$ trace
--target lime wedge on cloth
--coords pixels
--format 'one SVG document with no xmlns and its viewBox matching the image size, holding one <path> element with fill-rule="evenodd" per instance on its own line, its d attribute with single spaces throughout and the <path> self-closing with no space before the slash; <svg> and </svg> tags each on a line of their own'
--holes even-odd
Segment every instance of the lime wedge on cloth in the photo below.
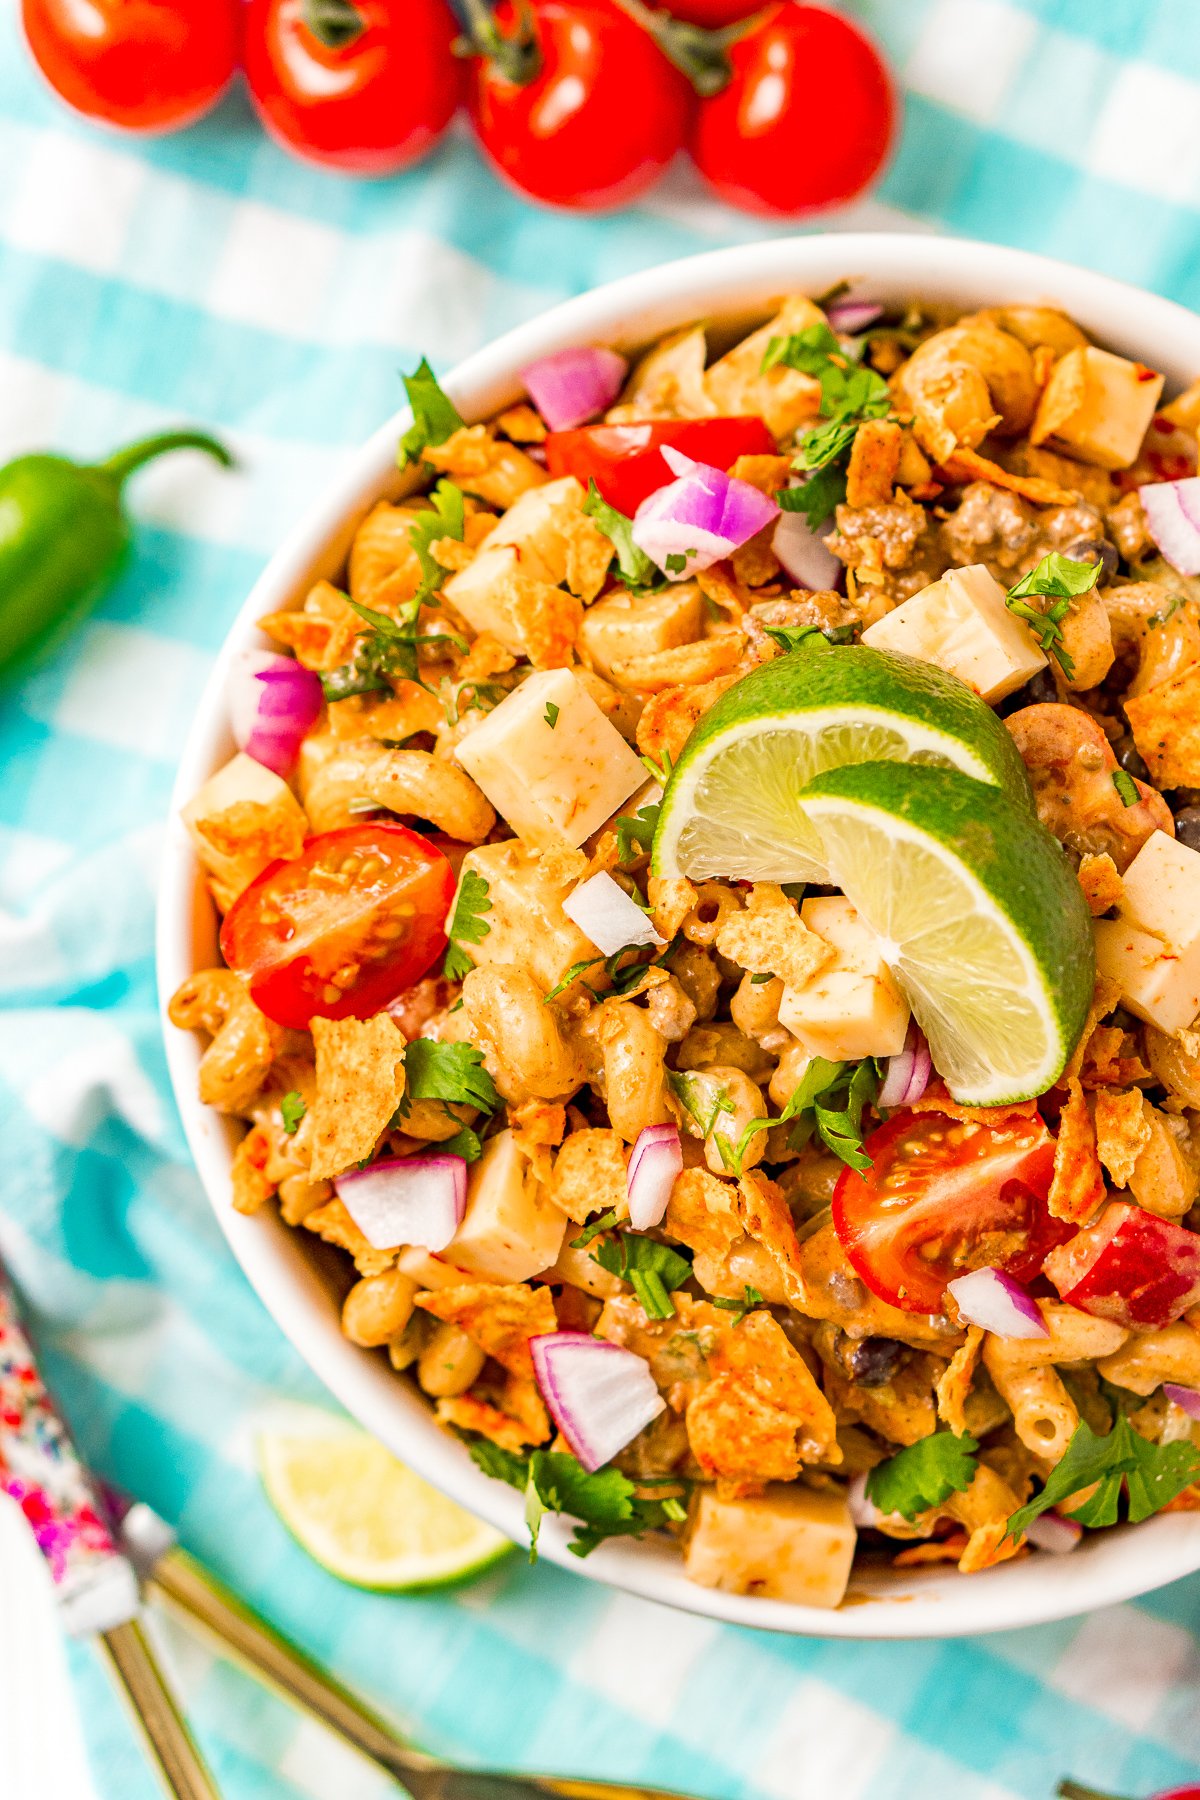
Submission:
<svg viewBox="0 0 1200 1800">
<path fill-rule="evenodd" d="M 994 788 L 954 770 L 876 762 L 825 772 L 803 794 L 807 815 L 819 833 L 831 878 L 885 945 L 885 956 L 929 1042 L 932 1059 L 955 1099 L 968 1105 L 998 1105 L 1040 1095 L 1059 1077 L 1083 1028 L 1094 986 L 1095 970 L 1091 919 L 1078 882 L 1056 839 L 1040 823 Z"/>
<path fill-rule="evenodd" d="M 268 1433 L 258 1439 L 259 1467 L 268 1498 L 284 1523 L 307 1552 L 329 1572 L 355 1585 L 382 1591 L 439 1587 L 483 1571 L 512 1548 L 510 1541 L 425 1483 L 367 1434 L 331 1421 L 328 1430 L 295 1435 Z"/>
<path fill-rule="evenodd" d="M 1006 791 L 1016 806 L 1034 810 L 1028 779 L 1010 735 L 995 714 L 957 678 L 916 658 L 863 646 L 831 647 L 807 644 L 757 668 L 727 690 L 696 725 L 667 784 L 653 851 L 655 875 L 775 881 L 822 880 L 826 876 L 819 841 L 800 803 L 800 789 L 823 770 L 852 764 L 890 761 L 949 767 Z"/>
</svg>

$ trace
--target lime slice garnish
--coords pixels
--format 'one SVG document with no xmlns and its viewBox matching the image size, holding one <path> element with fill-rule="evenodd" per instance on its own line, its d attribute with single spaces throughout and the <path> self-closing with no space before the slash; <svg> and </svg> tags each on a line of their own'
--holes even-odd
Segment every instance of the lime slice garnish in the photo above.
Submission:
<svg viewBox="0 0 1200 1800">
<path fill-rule="evenodd" d="M 1093 992 L 1095 967 L 1091 919 L 1078 882 L 1053 835 L 994 788 L 952 770 L 877 763 L 829 771 L 815 779 L 803 797 L 809 817 L 820 836 L 831 877 L 884 944 L 886 959 L 928 1040 L 933 1062 L 955 1099 L 967 1105 L 998 1105 L 1041 1095 L 1059 1078 L 1081 1032 Z"/>
<path fill-rule="evenodd" d="M 1034 810 L 1027 775 L 1009 733 L 991 709 L 954 676 L 915 658 L 862 646 L 802 647 L 757 668 L 727 690 L 699 721 L 683 749 L 664 796 L 653 854 L 655 875 L 775 881 L 822 880 L 826 874 L 819 841 L 800 804 L 800 789 L 823 770 L 862 762 L 910 762 L 956 768 L 979 781 L 1004 789 L 1017 806 Z"/>
<path fill-rule="evenodd" d="M 368 1435 L 331 1419 L 328 1428 L 300 1435 L 268 1432 L 258 1439 L 259 1467 L 267 1495 L 281 1519 L 306 1551 L 330 1573 L 358 1586 L 387 1591 L 445 1586 L 486 1569 L 513 1547 L 508 1539 L 429 1486 Z"/>
</svg>

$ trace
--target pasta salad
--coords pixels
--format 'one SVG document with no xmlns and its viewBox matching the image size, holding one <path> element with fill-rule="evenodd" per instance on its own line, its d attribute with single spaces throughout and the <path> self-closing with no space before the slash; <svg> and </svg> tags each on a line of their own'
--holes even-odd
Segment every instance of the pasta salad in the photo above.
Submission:
<svg viewBox="0 0 1200 1800">
<path fill-rule="evenodd" d="M 526 397 L 485 422 L 466 423 L 425 362 L 406 381 L 414 421 L 398 447 L 406 497 L 377 504 L 358 526 L 344 574 L 260 623 L 273 648 L 241 657 L 228 696 L 238 753 L 191 798 L 183 815 L 222 921 L 220 966 L 193 974 L 170 1001 L 172 1023 L 205 1034 L 200 1099 L 243 1122 L 231 1198 L 333 1245 L 344 1277 L 343 1330 L 415 1383 L 483 1471 L 522 1490 L 533 1539 L 547 1510 L 570 1518 L 579 1555 L 612 1537 L 656 1534 L 677 1544 L 691 1580 L 725 1590 L 832 1608 L 860 1560 L 981 1570 L 1016 1556 L 1072 1551 L 1088 1531 L 1200 1502 L 1200 383 L 1165 402 L 1161 374 L 1095 344 L 1063 313 L 1039 304 L 947 317 L 920 304 L 887 309 L 847 291 L 784 300 L 768 323 L 732 342 L 700 324 L 672 333 L 632 362 L 606 346 L 561 351 L 522 372 Z"/>
</svg>

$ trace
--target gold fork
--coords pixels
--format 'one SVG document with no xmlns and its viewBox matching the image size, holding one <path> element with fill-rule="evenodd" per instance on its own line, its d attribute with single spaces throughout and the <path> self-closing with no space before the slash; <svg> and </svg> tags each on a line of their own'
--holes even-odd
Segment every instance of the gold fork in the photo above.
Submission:
<svg viewBox="0 0 1200 1800">
<path fill-rule="evenodd" d="M 285 1699 L 317 1719 L 398 1780 L 416 1800 L 598 1800 L 683 1800 L 661 1790 L 586 1780 L 532 1776 L 458 1768 L 425 1755 L 405 1744 L 379 1715 L 267 1623 L 192 1556 L 172 1542 L 166 1527 L 143 1505 L 134 1505 L 123 1520 L 122 1531 L 127 1550 L 141 1570 L 147 1598 L 160 1600 L 184 1622 Z M 155 1704 L 153 1693 L 141 1696 L 142 1704 Z"/>
</svg>

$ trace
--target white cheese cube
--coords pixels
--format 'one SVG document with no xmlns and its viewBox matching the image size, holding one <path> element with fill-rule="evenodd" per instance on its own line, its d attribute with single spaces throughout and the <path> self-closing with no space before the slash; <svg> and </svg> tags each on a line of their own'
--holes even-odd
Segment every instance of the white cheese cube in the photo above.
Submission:
<svg viewBox="0 0 1200 1800">
<path fill-rule="evenodd" d="M 180 812 L 195 848 L 198 859 L 213 879 L 214 894 L 224 909 L 269 863 L 281 855 L 298 855 L 307 830 L 306 816 L 288 785 L 281 777 L 244 753 L 238 753 L 207 781 Z M 242 833 L 246 848 L 220 849 L 199 829 L 202 823 L 237 807 L 251 807 L 256 810 L 246 821 L 254 827 Z"/>
<path fill-rule="evenodd" d="M 467 566 L 453 575 L 444 585 L 443 593 L 453 609 L 476 634 L 489 633 L 517 655 L 525 654 L 525 646 L 514 619 L 513 594 L 536 592 L 550 586 L 534 567 L 526 567 L 517 548 L 508 544 L 492 548 L 483 548 Z"/>
<path fill-rule="evenodd" d="M 463 1285 L 463 1272 L 420 1246 L 411 1246 L 401 1250 L 396 1260 L 396 1267 L 400 1272 L 418 1283 L 422 1290 L 434 1290 L 451 1288 Z"/>
<path fill-rule="evenodd" d="M 854 1555 L 857 1534 L 843 1495 L 791 1485 L 770 1485 L 761 1495 L 744 1498 L 721 1498 L 714 1488 L 701 1487 L 693 1504 L 685 1549 L 685 1567 L 688 1579 L 707 1587 L 815 1607 L 835 1608 L 843 1599 Z"/>
<path fill-rule="evenodd" d="M 1030 630 L 1005 606 L 1005 591 L 982 564 L 950 571 L 866 629 L 861 640 L 877 649 L 899 652 L 933 663 L 959 678 L 986 702 L 995 703 L 1012 693 L 1046 665 L 1047 660 Z"/>
<path fill-rule="evenodd" d="M 518 1283 L 542 1272 L 555 1263 L 565 1237 L 568 1220 L 548 1199 L 518 1149 L 512 1130 L 501 1131 L 488 1141 L 479 1160 L 469 1170 L 467 1204 L 463 1221 L 443 1256 L 443 1260 L 472 1275 L 497 1283 Z"/>
<path fill-rule="evenodd" d="M 568 669 L 553 669 L 528 676 L 456 749 L 456 758 L 519 837 L 535 846 L 580 845 L 645 781 L 644 765 Z"/>
<path fill-rule="evenodd" d="M 482 541 L 480 548 L 484 552 L 507 546 L 516 547 L 522 570 L 552 585 L 564 582 L 567 573 L 568 555 L 573 533 L 582 514 L 586 491 L 574 477 L 570 476 L 527 490 L 505 513 Z"/>
<path fill-rule="evenodd" d="M 697 641 L 701 635 L 702 597 L 698 584 L 687 582 L 667 586 L 661 592 L 637 597 L 620 590 L 596 602 L 586 613 L 579 635 L 579 646 L 601 676 L 610 679 L 613 663 Z"/>
<path fill-rule="evenodd" d="M 572 966 L 595 955 L 590 939 L 567 917 L 562 905 L 576 884 L 516 838 L 499 843 L 479 845 L 463 858 L 463 872 L 476 871 L 487 883 L 491 909 L 486 915 L 487 932 L 479 944 L 470 946 L 471 958 L 479 968 L 497 963 L 525 967 L 546 993 L 552 990 Z"/>
<path fill-rule="evenodd" d="M 1118 471 L 1134 463 L 1161 396 L 1164 377 L 1143 365 L 1090 345 L 1069 350 L 1055 365 L 1041 397 L 1029 440 L 1104 469 Z"/>
<path fill-rule="evenodd" d="M 1200 1013 L 1200 854 L 1160 831 L 1154 832 L 1125 872 L 1118 918 L 1095 921 L 1096 962 L 1101 972 L 1120 984 L 1124 1003 L 1139 1017 L 1171 1034 L 1189 1028 Z"/>
<path fill-rule="evenodd" d="M 779 1023 L 794 1036 L 809 1055 L 847 1061 L 898 1053 L 903 1048 L 910 1012 L 882 956 L 879 941 L 862 922 L 847 899 L 834 896 L 806 900 L 800 907 L 802 922 L 836 948 L 836 958 L 801 988 L 785 987 L 779 1008 Z"/>
</svg>

